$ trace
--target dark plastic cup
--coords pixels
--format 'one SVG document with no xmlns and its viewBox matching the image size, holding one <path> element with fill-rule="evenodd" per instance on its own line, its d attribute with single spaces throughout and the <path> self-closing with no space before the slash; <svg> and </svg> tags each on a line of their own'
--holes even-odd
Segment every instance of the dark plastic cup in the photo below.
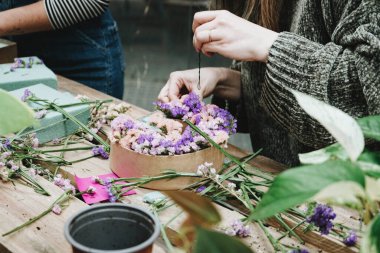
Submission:
<svg viewBox="0 0 380 253">
<path fill-rule="evenodd" d="M 118 203 L 102 204 L 87 207 L 72 217 L 66 222 L 64 232 L 66 238 L 71 245 L 74 253 L 148 253 L 152 252 L 153 244 L 159 235 L 160 231 L 159 222 L 157 218 L 149 212 L 141 208 L 136 206 Z"/>
</svg>

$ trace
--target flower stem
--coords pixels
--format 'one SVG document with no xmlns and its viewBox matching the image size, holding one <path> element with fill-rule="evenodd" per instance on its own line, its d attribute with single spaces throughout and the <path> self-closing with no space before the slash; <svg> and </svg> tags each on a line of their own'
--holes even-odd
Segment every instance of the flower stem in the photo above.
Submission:
<svg viewBox="0 0 380 253">
<path fill-rule="evenodd" d="M 84 147 L 68 148 L 59 149 L 45 150 L 38 151 L 43 154 L 47 153 L 60 152 L 72 151 L 85 150 L 90 150 L 94 147 L 92 146 L 88 146 Z"/>
<path fill-rule="evenodd" d="M 216 148 L 220 151 L 228 158 L 232 161 L 237 164 L 242 168 L 246 167 L 245 166 L 245 164 L 241 162 L 234 156 L 229 153 L 213 140 L 205 133 L 191 122 L 190 121 L 186 119 L 185 122 L 195 131 L 199 133 L 199 134 L 210 142 L 210 144 Z"/>
<path fill-rule="evenodd" d="M 79 126 L 86 132 L 94 137 L 99 143 L 103 145 L 106 150 L 109 151 L 110 149 L 110 147 L 108 143 L 101 138 L 101 137 L 94 133 L 84 124 L 75 117 L 69 113 L 68 113 L 60 107 L 58 106 L 54 103 L 50 103 L 51 107 L 62 114 L 63 115 L 71 120 Z"/>
</svg>

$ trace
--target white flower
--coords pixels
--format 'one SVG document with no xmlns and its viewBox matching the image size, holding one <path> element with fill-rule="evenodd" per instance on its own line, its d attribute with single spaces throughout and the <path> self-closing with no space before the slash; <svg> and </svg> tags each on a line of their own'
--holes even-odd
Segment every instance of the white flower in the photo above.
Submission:
<svg viewBox="0 0 380 253">
<path fill-rule="evenodd" d="M 227 188 L 231 190 L 235 190 L 236 186 L 236 184 L 230 182 L 230 183 L 227 184 Z"/>
<path fill-rule="evenodd" d="M 94 194 L 96 192 L 96 188 L 94 186 L 90 185 L 87 189 L 86 192 L 89 194 Z"/>
</svg>

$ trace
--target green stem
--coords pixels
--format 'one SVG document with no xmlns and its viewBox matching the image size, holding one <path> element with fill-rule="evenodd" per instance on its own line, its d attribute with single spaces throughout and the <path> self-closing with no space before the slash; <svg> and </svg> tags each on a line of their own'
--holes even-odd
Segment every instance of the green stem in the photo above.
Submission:
<svg viewBox="0 0 380 253">
<path fill-rule="evenodd" d="M 203 137 L 210 142 L 210 144 L 216 148 L 220 151 L 228 158 L 232 161 L 237 164 L 242 168 L 246 167 L 244 166 L 246 165 L 241 162 L 235 157 L 229 153 L 218 144 L 214 141 L 205 133 L 200 129 L 188 120 L 186 119 L 185 121 L 191 128 L 197 132 Z"/>
<path fill-rule="evenodd" d="M 32 218 L 28 221 L 17 227 L 7 232 L 2 235 L 4 237 L 13 233 L 33 223 L 46 215 L 51 212 L 55 204 L 57 204 L 65 201 L 69 195 L 67 195 L 68 191 L 66 191 L 55 200 L 48 208 L 48 209 L 43 212 L 37 216 L 36 216 Z"/>
<path fill-rule="evenodd" d="M 84 161 L 92 158 L 96 156 L 92 155 L 84 158 L 83 158 L 71 161 L 68 161 L 69 164 L 72 164 Z"/>
<path fill-rule="evenodd" d="M 163 225 L 159 224 L 161 232 L 162 237 L 169 252 L 170 253 L 174 252 L 174 250 L 173 246 L 170 241 L 166 233 L 165 228 Z M 153 210 L 154 214 L 157 218 L 158 220 L 159 218 L 158 214 L 156 210 Z"/>
<path fill-rule="evenodd" d="M 260 227 L 263 231 L 271 243 L 275 251 L 280 251 L 284 252 L 283 246 L 282 248 L 280 245 L 269 232 L 262 222 L 263 221 L 258 221 L 258 223 Z"/>
<path fill-rule="evenodd" d="M 86 132 L 94 137 L 99 143 L 103 145 L 106 150 L 109 151 L 110 149 L 110 147 L 108 143 L 104 141 L 101 137 L 94 133 L 85 125 L 80 121 L 69 113 L 68 113 L 64 110 L 55 104 L 53 103 L 49 104 L 58 112 L 59 112 L 63 115 L 71 120 L 79 126 Z"/>
<path fill-rule="evenodd" d="M 290 233 L 292 235 L 302 244 L 304 244 L 304 242 L 294 231 L 294 229 L 291 229 L 287 224 L 279 215 L 276 215 L 274 216 L 277 221 L 286 229 L 288 234 Z"/>
<path fill-rule="evenodd" d="M 106 100 L 102 100 L 88 101 L 76 103 L 69 104 L 57 105 L 58 106 L 62 108 L 70 107 L 74 106 L 90 104 L 95 104 L 99 103 L 100 105 L 106 103 L 110 103 L 114 101 L 112 99 L 108 99 Z"/>
<path fill-rule="evenodd" d="M 32 185 L 35 189 L 38 189 L 41 194 L 48 196 L 50 196 L 49 192 L 43 188 L 40 184 L 29 175 L 21 169 L 20 170 L 20 174 L 24 179 L 28 183 Z"/>
<path fill-rule="evenodd" d="M 90 150 L 94 148 L 94 146 L 88 146 L 86 147 L 67 148 L 59 149 L 45 150 L 41 150 L 37 152 L 44 154 L 46 153 L 63 152 L 71 151 L 86 150 Z"/>
</svg>

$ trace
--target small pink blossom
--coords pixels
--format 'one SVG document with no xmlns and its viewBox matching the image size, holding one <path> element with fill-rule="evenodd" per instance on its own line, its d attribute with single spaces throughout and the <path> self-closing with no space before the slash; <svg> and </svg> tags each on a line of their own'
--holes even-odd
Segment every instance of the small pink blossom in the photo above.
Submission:
<svg viewBox="0 0 380 253">
<path fill-rule="evenodd" d="M 52 212 L 57 215 L 60 215 L 62 213 L 62 209 L 61 208 L 58 204 L 54 204 L 53 209 L 52 207 Z"/>
</svg>

